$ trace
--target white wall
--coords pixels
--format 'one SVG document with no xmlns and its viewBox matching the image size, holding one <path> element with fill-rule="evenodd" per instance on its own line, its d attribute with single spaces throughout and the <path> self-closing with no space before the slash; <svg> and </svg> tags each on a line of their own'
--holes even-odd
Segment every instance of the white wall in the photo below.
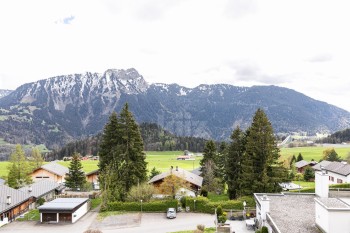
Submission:
<svg viewBox="0 0 350 233">
<path fill-rule="evenodd" d="M 72 223 L 74 223 L 79 219 L 85 214 L 88 212 L 89 203 L 87 202 L 83 205 L 77 210 L 73 213 L 72 214 Z"/>
<path fill-rule="evenodd" d="M 329 218 L 327 209 L 317 201 L 315 200 L 315 220 L 317 225 L 322 228 L 325 232 L 329 232 Z"/>
<path fill-rule="evenodd" d="M 350 211 L 332 210 L 333 211 L 329 211 L 329 233 L 349 233 L 350 231 L 350 220 L 349 222 L 350 216 Z"/>
<path fill-rule="evenodd" d="M 8 218 L 3 218 L 3 221 L 0 221 L 0 227 L 8 223 Z"/>
<path fill-rule="evenodd" d="M 344 183 L 350 183 L 350 174 L 349 176 L 345 176 L 338 174 L 328 171 L 329 172 L 327 172 L 329 176 L 334 178 L 334 181 L 329 180 L 329 183 L 332 184 L 337 184 L 337 179 L 341 179 L 343 182 Z"/>
</svg>

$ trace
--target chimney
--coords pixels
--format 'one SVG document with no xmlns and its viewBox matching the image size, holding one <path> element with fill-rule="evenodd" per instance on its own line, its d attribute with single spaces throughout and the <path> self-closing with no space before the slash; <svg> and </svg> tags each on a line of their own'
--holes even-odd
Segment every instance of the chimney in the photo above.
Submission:
<svg viewBox="0 0 350 233">
<path fill-rule="evenodd" d="M 270 199 L 266 196 L 268 195 L 264 194 L 261 199 L 261 217 L 264 222 L 266 219 L 266 214 L 270 212 Z"/>
<path fill-rule="evenodd" d="M 176 166 L 176 171 L 178 171 L 178 166 Z"/>
<path fill-rule="evenodd" d="M 315 175 L 315 194 L 320 197 L 327 197 L 328 199 L 329 191 L 329 177 L 327 173 L 326 175 L 326 172 L 322 166 L 321 168 L 321 172 L 316 172 Z"/>
<path fill-rule="evenodd" d="M 7 198 L 7 202 L 5 202 L 9 205 L 11 205 L 11 196 L 8 195 Z"/>
</svg>

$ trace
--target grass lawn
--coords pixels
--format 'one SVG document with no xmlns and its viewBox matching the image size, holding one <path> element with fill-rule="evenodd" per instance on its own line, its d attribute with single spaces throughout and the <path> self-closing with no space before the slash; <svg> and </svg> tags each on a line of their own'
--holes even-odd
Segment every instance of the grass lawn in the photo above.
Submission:
<svg viewBox="0 0 350 233">
<path fill-rule="evenodd" d="M 0 177 L 3 177 L 7 176 L 8 171 L 7 168 L 10 163 L 6 161 L 1 161 L 0 164 Z"/>
<path fill-rule="evenodd" d="M 281 156 L 280 159 L 282 160 L 286 160 L 291 156 L 295 155 L 297 157 L 299 153 L 301 153 L 305 161 L 311 161 L 311 159 L 315 159 L 313 160 L 318 161 L 323 158 L 323 151 L 330 147 L 323 147 L 319 146 L 317 147 L 303 147 L 285 148 L 281 148 L 281 153 L 280 151 Z M 350 152 L 350 146 L 348 147 L 334 148 L 338 155 L 343 158 L 346 158 L 347 156 Z"/>
<path fill-rule="evenodd" d="M 18 218 L 17 221 L 40 221 L 40 215 L 39 210 L 35 209 L 30 211 L 24 215 L 24 218 Z"/>
<path fill-rule="evenodd" d="M 228 201 L 229 199 L 228 194 L 221 194 L 219 195 L 215 193 L 209 192 L 208 195 L 207 199 L 208 198 L 210 201 L 215 202 L 224 201 Z"/>
<path fill-rule="evenodd" d="M 102 200 L 101 198 L 94 198 L 96 199 L 91 199 L 91 209 L 95 209 L 97 207 L 101 204 Z"/>
<path fill-rule="evenodd" d="M 103 212 L 99 212 L 98 217 L 97 215 L 97 220 L 100 221 L 101 221 L 105 218 L 109 216 L 120 215 L 128 213 L 125 211 L 105 211 Z"/>
<path fill-rule="evenodd" d="M 315 188 L 315 182 L 298 181 L 293 181 L 294 184 L 300 185 L 303 189 L 308 188 L 308 189 L 311 188 Z"/>
<path fill-rule="evenodd" d="M 216 231 L 215 227 L 210 227 L 212 228 L 205 228 L 204 233 L 214 233 L 216 232 L 215 229 Z M 188 231 L 183 231 L 171 232 L 174 233 L 192 233 L 195 231 L 193 230 L 186 230 Z"/>
</svg>

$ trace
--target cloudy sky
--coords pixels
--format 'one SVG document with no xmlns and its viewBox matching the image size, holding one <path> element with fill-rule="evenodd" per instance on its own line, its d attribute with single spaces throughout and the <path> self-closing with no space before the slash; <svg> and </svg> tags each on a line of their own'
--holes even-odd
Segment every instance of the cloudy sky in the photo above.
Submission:
<svg viewBox="0 0 350 233">
<path fill-rule="evenodd" d="M 110 68 L 124 69 L 132 67 L 136 68 L 148 82 L 177 83 L 191 88 L 200 84 L 227 83 L 239 86 L 266 85 L 276 85 L 290 88 L 303 93 L 313 98 L 327 102 L 350 111 L 350 65 L 350 29 L 349 1 L 299 0 L 144 0 L 30 0 L 0 0 L 0 89 L 14 89 L 22 84 L 63 74 L 80 73 L 88 71 L 101 73 Z"/>
</svg>

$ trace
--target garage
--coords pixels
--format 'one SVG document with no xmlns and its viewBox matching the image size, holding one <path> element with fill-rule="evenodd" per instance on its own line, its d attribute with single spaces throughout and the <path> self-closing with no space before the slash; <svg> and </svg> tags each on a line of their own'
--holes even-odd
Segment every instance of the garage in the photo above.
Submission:
<svg viewBox="0 0 350 233">
<path fill-rule="evenodd" d="M 90 203 L 88 198 L 58 198 L 39 207 L 38 208 L 40 215 L 40 221 L 43 223 L 64 222 L 73 223 L 75 222 L 87 213 L 90 208 Z"/>
<path fill-rule="evenodd" d="M 57 214 L 53 213 L 43 213 L 42 218 L 44 223 L 45 222 L 57 222 Z"/>
</svg>

